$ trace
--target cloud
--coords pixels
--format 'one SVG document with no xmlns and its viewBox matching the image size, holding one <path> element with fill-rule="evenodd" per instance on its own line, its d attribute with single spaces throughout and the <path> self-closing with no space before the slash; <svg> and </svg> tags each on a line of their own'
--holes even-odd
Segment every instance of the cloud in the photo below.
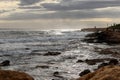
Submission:
<svg viewBox="0 0 120 80">
<path fill-rule="evenodd" d="M 120 1 L 114 0 L 116 1 L 99 1 L 101 0 L 97 1 L 99 0 L 95 1 L 97 0 L 93 1 L 88 0 L 90 1 L 84 0 L 86 1 L 81 0 L 83 1 L 79 0 L 68 0 L 70 1 L 66 0 L 63 0 L 59 3 L 46 3 L 42 4 L 43 7 L 49 10 L 59 10 L 57 11 L 62 10 L 75 10 L 90 9 L 103 8 L 107 7 L 111 7 L 120 6 Z"/>
<path fill-rule="evenodd" d="M 10 14 L 9 16 L 4 18 L 0 18 L 2 20 L 28 20 L 45 19 L 75 19 L 73 20 L 78 19 L 84 19 L 101 18 L 120 18 L 120 14 L 119 16 L 120 11 L 119 7 L 120 1 L 116 0 L 112 1 L 114 0 L 107 0 L 103 1 L 99 0 L 91 0 L 93 1 L 87 0 L 82 1 L 84 0 L 20 0 L 19 9 L 24 11 L 20 12 L 17 12 L 18 8 L 15 13 Z M 36 5 L 36 3 L 40 3 L 42 5 Z M 0 13 L 4 13 L 6 11 L 0 11 Z M 22 10 L 25 9 L 27 10 Z M 109 6 L 109 10 L 108 8 Z"/>
<path fill-rule="evenodd" d="M 20 4 L 21 6 L 30 5 L 34 4 L 38 2 L 42 1 L 44 0 L 20 0 Z"/>
<path fill-rule="evenodd" d="M 120 14 L 119 16 L 120 10 L 118 12 L 116 8 L 116 11 L 115 8 L 111 8 L 110 10 L 110 8 L 105 10 L 104 9 L 102 10 L 82 10 L 78 11 L 80 10 L 76 11 L 52 11 L 54 12 L 50 11 L 45 12 L 47 11 L 45 11 L 41 12 L 43 11 L 35 10 L 36 11 L 34 14 L 33 10 L 27 11 L 23 13 L 17 13 L 13 14 L 10 16 L 6 18 L 2 18 L 5 20 L 28 20 L 43 19 L 74 19 L 72 20 L 76 19 L 80 19 L 78 20 L 82 19 L 86 19 L 99 18 L 120 18 Z M 114 9 L 113 11 L 111 10 Z"/>
</svg>

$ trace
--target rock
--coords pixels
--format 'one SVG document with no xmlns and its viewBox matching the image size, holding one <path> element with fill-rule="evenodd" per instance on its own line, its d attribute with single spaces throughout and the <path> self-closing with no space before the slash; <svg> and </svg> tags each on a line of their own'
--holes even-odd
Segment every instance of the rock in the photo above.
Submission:
<svg viewBox="0 0 120 80">
<path fill-rule="evenodd" d="M 112 58 L 104 58 L 100 59 L 86 59 L 85 61 L 81 60 L 78 60 L 77 63 L 81 62 L 85 62 L 89 65 L 96 65 L 94 64 L 98 63 L 111 60 Z M 114 59 L 115 58 L 113 58 L 113 59 Z"/>
<path fill-rule="evenodd" d="M 110 63 L 100 63 L 102 64 L 98 65 L 98 69 L 105 66 L 111 65 L 115 65 L 119 64 L 119 61 L 116 59 L 112 59 L 108 62 Z"/>
<path fill-rule="evenodd" d="M 79 60 L 75 62 L 78 62 L 76 63 L 85 62 L 83 60 Z"/>
<path fill-rule="evenodd" d="M 8 60 L 3 61 L 1 64 L 0 62 L 0 66 L 9 66 L 10 65 L 10 61 Z"/>
<path fill-rule="evenodd" d="M 43 55 L 45 56 L 56 56 L 62 54 L 59 52 L 47 52 L 47 53 Z"/>
<path fill-rule="evenodd" d="M 90 60 L 86 59 L 85 62 L 89 65 L 95 65 L 97 63 L 93 60 Z"/>
<path fill-rule="evenodd" d="M 34 80 L 31 76 L 23 72 L 14 71 L 6 70 L 0 70 L 0 80 Z"/>
<path fill-rule="evenodd" d="M 111 49 L 107 48 L 108 49 L 104 49 L 100 51 L 100 54 L 114 54 L 114 53 Z"/>
<path fill-rule="evenodd" d="M 107 63 L 102 63 L 98 65 L 98 69 L 105 66 L 110 65 Z"/>
<path fill-rule="evenodd" d="M 120 33 L 120 32 L 110 31 L 106 31 L 108 30 L 104 31 L 99 31 L 101 32 L 98 31 L 91 34 L 89 34 L 85 37 L 89 39 L 85 39 L 83 40 L 87 42 L 90 43 L 88 42 L 97 43 L 105 43 L 112 44 L 116 44 L 120 43 L 120 35 L 119 37 Z M 93 41 L 96 40 L 95 42 Z"/>
<path fill-rule="evenodd" d="M 58 77 L 59 76 L 59 72 L 57 71 L 53 73 L 53 76 Z"/>
<path fill-rule="evenodd" d="M 116 59 L 111 59 L 109 63 L 107 64 L 111 65 L 115 65 L 119 64 L 119 61 Z"/>
<path fill-rule="evenodd" d="M 81 76 L 85 75 L 91 72 L 89 69 L 87 69 L 83 71 L 78 75 Z"/>
<path fill-rule="evenodd" d="M 105 54 L 106 55 L 111 54 L 111 56 L 118 58 L 120 57 L 120 47 L 112 47 L 110 48 L 103 49 L 98 53 L 101 54 Z"/>
<path fill-rule="evenodd" d="M 38 68 L 42 68 L 45 69 L 50 67 L 46 65 L 45 65 L 39 65 L 35 67 Z"/>
<path fill-rule="evenodd" d="M 86 59 L 85 62 L 90 65 L 94 65 L 99 62 L 102 62 L 106 60 L 110 60 L 110 58 L 105 58 L 101 59 Z"/>
<path fill-rule="evenodd" d="M 78 80 L 120 80 L 120 66 L 116 66 L 110 65 L 111 66 L 106 66 L 101 68 L 96 71 L 83 76 L 77 79 Z"/>
<path fill-rule="evenodd" d="M 76 56 L 70 55 L 62 55 L 61 57 L 64 59 L 76 59 Z"/>
<path fill-rule="evenodd" d="M 30 50 L 30 48 L 25 48 L 25 50 Z"/>
</svg>

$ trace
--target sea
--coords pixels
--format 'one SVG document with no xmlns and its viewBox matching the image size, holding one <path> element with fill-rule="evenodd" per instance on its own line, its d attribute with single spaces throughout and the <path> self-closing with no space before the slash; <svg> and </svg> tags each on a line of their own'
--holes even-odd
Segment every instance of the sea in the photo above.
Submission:
<svg viewBox="0 0 120 80">
<path fill-rule="evenodd" d="M 8 70 L 12 70 L 25 72 L 32 76 L 35 80 L 74 80 L 74 79 L 79 77 L 79 73 L 84 70 L 86 69 L 90 69 L 92 71 L 97 68 L 97 65 L 99 64 L 93 65 L 89 65 L 86 63 L 77 63 L 78 60 L 94 59 L 103 58 L 109 58 L 112 56 L 108 55 L 98 54 L 95 50 L 96 46 L 98 48 L 108 48 L 109 46 L 105 44 L 93 43 L 87 43 L 83 41 L 82 41 L 85 37 L 88 34 L 93 32 L 83 32 L 79 30 L 35 30 L 22 31 L 20 30 L 0 30 L 0 62 L 4 61 L 5 60 L 10 60 L 10 66 L 8 66 L 0 67 L 1 69 Z M 58 55 L 53 55 L 43 56 L 48 52 L 59 52 L 62 54 Z M 59 72 L 59 76 L 54 76 L 54 74 L 55 72 Z"/>
</svg>

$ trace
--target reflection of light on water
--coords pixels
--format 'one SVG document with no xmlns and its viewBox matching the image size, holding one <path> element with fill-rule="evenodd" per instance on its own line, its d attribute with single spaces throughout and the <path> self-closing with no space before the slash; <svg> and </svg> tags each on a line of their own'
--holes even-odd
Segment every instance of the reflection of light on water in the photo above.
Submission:
<svg viewBox="0 0 120 80">
<path fill-rule="evenodd" d="M 63 35 L 64 33 L 62 32 L 66 32 L 77 31 L 79 29 L 56 29 L 54 30 L 47 30 L 48 33 L 54 35 Z M 80 31 L 81 30 L 79 30 L 79 31 Z"/>
<path fill-rule="evenodd" d="M 54 34 L 57 35 L 61 35 L 64 34 L 60 31 L 55 31 Z"/>
<path fill-rule="evenodd" d="M 58 30 L 52 30 L 48 31 L 49 34 L 56 35 L 62 35 L 63 34 L 62 31 Z"/>
<path fill-rule="evenodd" d="M 61 29 L 62 32 L 67 31 L 73 31 L 82 30 L 80 29 Z"/>
</svg>

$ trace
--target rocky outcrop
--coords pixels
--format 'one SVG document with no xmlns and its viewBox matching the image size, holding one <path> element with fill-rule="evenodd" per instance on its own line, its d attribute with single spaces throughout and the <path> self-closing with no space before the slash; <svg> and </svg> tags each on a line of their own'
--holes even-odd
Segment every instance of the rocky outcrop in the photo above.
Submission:
<svg viewBox="0 0 120 80">
<path fill-rule="evenodd" d="M 4 70 L 0 70 L 0 80 L 34 80 L 31 76 L 25 73 L 16 71 Z"/>
<path fill-rule="evenodd" d="M 83 76 L 76 80 L 120 80 L 120 66 L 108 65 L 110 66 L 106 66 L 99 69 L 94 72 L 90 73 L 88 73 L 88 74 Z"/>
<path fill-rule="evenodd" d="M 120 43 L 120 32 L 110 31 L 99 31 L 101 32 L 97 32 L 87 35 L 86 38 L 82 41 L 85 41 L 89 43 L 105 43 L 103 42 L 110 44 L 116 44 Z"/>
</svg>

